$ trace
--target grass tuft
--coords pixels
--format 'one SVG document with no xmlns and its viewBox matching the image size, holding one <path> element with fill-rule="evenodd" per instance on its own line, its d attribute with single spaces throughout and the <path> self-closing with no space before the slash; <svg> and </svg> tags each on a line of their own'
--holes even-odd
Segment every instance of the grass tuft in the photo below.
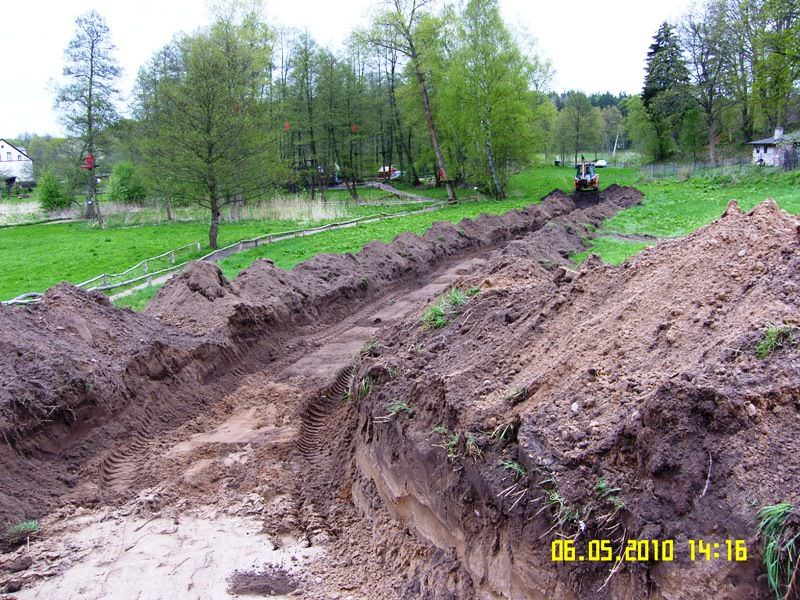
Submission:
<svg viewBox="0 0 800 600">
<path fill-rule="evenodd" d="M 460 310 L 471 296 L 459 288 L 454 288 L 438 298 L 436 302 L 423 313 L 422 321 L 424 325 L 431 329 L 436 329 L 444 327 L 454 317 L 459 314 Z"/>
<path fill-rule="evenodd" d="M 39 525 L 37 520 L 30 520 L 22 522 L 15 525 L 9 529 L 9 534 L 16 536 L 35 533 L 39 531 Z"/>
<path fill-rule="evenodd" d="M 423 319 L 422 320 L 424 325 L 431 329 L 436 329 L 444 327 L 448 322 L 443 305 L 437 304 L 427 309 L 423 315 Z"/>
<path fill-rule="evenodd" d="M 775 505 L 763 507 L 757 514 L 758 530 L 763 540 L 764 546 L 763 554 L 769 586 L 775 593 L 777 599 L 792 597 L 800 584 L 797 580 L 798 564 L 800 560 L 800 529 L 789 525 L 787 521 L 794 508 L 791 503 L 780 503 Z"/>
<path fill-rule="evenodd" d="M 520 478 L 525 476 L 527 472 L 523 465 L 516 461 L 509 460 L 505 460 L 501 462 L 501 466 L 505 469 L 514 473 L 516 478 Z"/>
<path fill-rule="evenodd" d="M 402 402 L 396 402 L 388 405 L 387 404 L 387 408 L 389 415 L 394 416 L 401 414 L 413 415 L 413 410 L 406 403 Z"/>
<path fill-rule="evenodd" d="M 788 344 L 794 344 L 793 329 L 790 325 L 770 325 L 764 330 L 762 339 L 756 346 L 756 353 L 759 359 L 765 359 L 778 349 Z"/>
</svg>

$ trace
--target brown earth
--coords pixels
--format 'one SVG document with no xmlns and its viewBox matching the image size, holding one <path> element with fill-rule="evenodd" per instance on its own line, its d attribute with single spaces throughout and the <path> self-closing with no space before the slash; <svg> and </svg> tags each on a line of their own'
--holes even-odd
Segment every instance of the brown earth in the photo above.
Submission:
<svg viewBox="0 0 800 600">
<path fill-rule="evenodd" d="M 758 507 L 797 499 L 800 486 L 798 423 L 800 388 L 797 347 L 790 343 L 763 360 L 754 351 L 769 324 L 798 324 L 800 273 L 798 222 L 769 201 L 745 215 L 733 203 L 720 220 L 681 240 L 665 242 L 616 268 L 589 261 L 575 277 L 551 278 L 530 261 L 526 244 L 511 244 L 499 252 L 488 279 L 466 276 L 461 286 L 483 284 L 485 291 L 467 303 L 460 316 L 442 330 L 428 331 L 409 319 L 381 337 L 380 357 L 360 361 L 357 378 L 370 377 L 373 389 L 358 409 L 359 428 L 353 449 L 357 487 L 354 497 L 378 498 L 438 548 L 453 549 L 462 567 L 461 580 L 479 597 L 572 598 L 740 598 L 769 597 L 758 556 L 755 516 Z M 673 539 L 676 545 L 676 562 L 626 564 L 609 579 L 612 564 L 601 563 L 552 564 L 550 542 L 558 536 L 575 539 L 578 552 L 586 554 L 589 539 L 610 539 L 619 555 L 626 539 Z M 751 559 L 747 563 L 688 561 L 688 539 L 747 541 Z M 386 418 L 388 405 L 404 401 L 414 412 Z M 519 474 L 504 466 L 504 460 L 522 465 Z"/>
<path fill-rule="evenodd" d="M 212 265 L 196 264 L 163 288 L 144 315 L 118 310 L 102 299 L 64 285 L 52 289 L 39 307 L 0 310 L 0 472 L 0 522 L 10 524 L 37 517 L 43 530 L 27 545 L 0 558 L 0 587 L 22 585 L 17 597 L 110 597 L 134 585 L 144 597 L 225 597 L 238 592 L 323 598 L 491 597 L 574 598 L 696 597 L 714 589 L 719 597 L 750 598 L 766 593 L 756 557 L 744 564 L 686 562 L 685 539 L 745 538 L 756 555 L 752 508 L 796 496 L 796 349 L 789 344 L 762 362 L 752 354 L 766 322 L 795 321 L 797 280 L 795 220 L 768 203 L 749 216 L 732 207 L 721 221 L 680 241 L 664 243 L 616 269 L 590 259 L 577 274 L 568 259 L 603 219 L 641 200 L 635 189 L 613 187 L 597 206 L 580 206 L 560 192 L 523 211 L 435 226 L 422 237 L 405 233 L 390 244 L 374 243 L 357 255 L 322 255 L 286 273 L 261 260 L 230 283 Z M 576 535 L 577 545 L 596 537 L 676 539 L 676 563 L 625 564 L 607 582 L 610 564 L 557 565 L 550 560 L 550 541 L 558 534 Z M 422 308 L 453 285 L 482 289 L 445 328 L 432 331 L 419 325 Z M 560 515 L 540 498 L 555 493 L 564 503 Z M 603 495 L 596 490 L 599 476 L 620 491 Z M 497 463 L 518 461 L 525 473 L 518 477 Z M 387 406 L 398 402 L 413 412 L 393 414 Z M 10 568 L 25 556 L 32 559 L 22 571 Z"/>
</svg>

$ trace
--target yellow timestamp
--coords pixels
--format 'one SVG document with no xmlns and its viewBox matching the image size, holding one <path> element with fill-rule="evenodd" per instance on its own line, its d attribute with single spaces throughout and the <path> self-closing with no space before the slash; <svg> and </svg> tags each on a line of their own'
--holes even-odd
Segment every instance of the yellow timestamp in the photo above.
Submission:
<svg viewBox="0 0 800 600">
<path fill-rule="evenodd" d="M 615 551 L 611 540 L 591 540 L 579 550 L 572 539 L 555 539 L 551 544 L 551 559 L 556 562 L 621 562 L 670 562 L 675 560 L 675 540 L 626 540 L 624 546 Z M 746 540 L 726 540 L 719 542 L 712 542 L 691 538 L 688 542 L 688 555 L 690 561 L 721 559 L 734 562 L 742 562 L 748 559 Z"/>
</svg>

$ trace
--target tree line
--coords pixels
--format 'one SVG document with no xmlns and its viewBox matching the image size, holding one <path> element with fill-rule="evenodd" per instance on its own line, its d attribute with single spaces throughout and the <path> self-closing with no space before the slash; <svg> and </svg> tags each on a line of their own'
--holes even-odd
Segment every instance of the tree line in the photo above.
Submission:
<svg viewBox="0 0 800 600">
<path fill-rule="evenodd" d="M 67 83 L 59 89 L 57 104 L 71 137 L 65 140 L 26 139 L 29 149 L 49 168 L 48 185 L 57 180 L 79 190 L 88 177 L 87 216 L 98 217 L 95 178 L 113 162 L 125 165 L 112 175 L 113 192 L 124 195 L 142 186 L 128 184 L 133 176 L 166 204 L 196 202 L 208 208 L 211 216 L 209 243 L 215 248 L 222 207 L 246 201 L 272 187 L 302 188 L 323 196 L 332 184 L 345 185 L 354 199 L 358 197 L 357 181 L 396 169 L 414 185 L 426 176 L 447 189 L 449 201 L 458 201 L 458 184 L 468 182 L 499 198 L 505 197 L 509 173 L 525 164 L 542 141 L 536 122 L 549 100 L 543 90 L 552 70 L 546 62 L 526 50 L 502 20 L 496 0 L 469 0 L 458 6 L 434 6 L 430 0 L 390 0 L 365 28 L 353 32 L 339 52 L 319 45 L 307 32 L 288 30 L 266 22 L 258 3 L 232 2 L 217 9 L 212 24 L 194 33 L 178 35 L 139 69 L 128 119 L 113 113 L 118 93 L 114 86 L 118 74 L 111 35 L 102 17 L 94 11 L 77 18 L 75 36 L 65 54 L 64 76 Z"/>
<path fill-rule="evenodd" d="M 800 98 L 797 87 L 800 76 L 800 0 L 708 0 L 690 10 L 677 24 L 663 23 L 657 31 L 647 56 L 647 66 L 643 92 L 629 106 L 629 129 L 643 151 L 656 161 L 676 157 L 707 156 L 712 166 L 717 163 L 719 145 L 736 148 L 780 127 L 796 127 L 800 121 Z"/>
<path fill-rule="evenodd" d="M 96 199 L 96 177 L 113 169 L 107 195 L 128 202 L 156 196 L 165 206 L 193 202 L 208 208 L 210 216 L 209 244 L 215 248 L 222 207 L 237 206 L 271 188 L 305 189 L 324 198 L 330 185 L 344 185 L 356 199 L 358 182 L 397 167 L 406 183 L 419 184 L 424 178 L 446 188 L 449 200 L 457 203 L 459 185 L 475 186 L 497 198 L 505 197 L 510 173 L 529 164 L 536 155 L 569 163 L 587 151 L 610 158 L 619 150 L 633 148 L 651 160 L 706 157 L 716 163 L 719 148 L 741 151 L 742 145 L 767 129 L 798 124 L 800 108 L 796 85 L 800 76 L 799 0 L 709 0 L 695 7 L 676 24 L 662 23 L 649 50 L 642 94 L 551 92 L 552 67 L 534 51 L 532 42 L 514 34 L 500 16 L 497 0 L 472 0 L 442 5 L 431 0 L 387 0 L 368 26 L 353 32 L 339 51 L 320 46 L 307 32 L 285 29 L 265 21 L 259 4 L 234 1 L 217 9 L 211 24 L 193 33 L 177 35 L 139 69 L 128 118 L 119 118 L 115 85 L 119 72 L 110 30 L 94 10 L 76 19 L 76 33 L 65 53 L 64 84 L 58 91 L 56 105 L 71 136 L 65 139 L 22 139 L 36 162 L 40 183 L 55 206 L 83 193 L 88 217 L 102 218 Z"/>
</svg>

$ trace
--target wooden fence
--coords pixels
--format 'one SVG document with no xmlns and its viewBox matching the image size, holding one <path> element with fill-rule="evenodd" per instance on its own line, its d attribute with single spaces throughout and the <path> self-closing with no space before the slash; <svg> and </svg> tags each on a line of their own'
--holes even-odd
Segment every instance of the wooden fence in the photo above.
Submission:
<svg viewBox="0 0 800 600">
<path fill-rule="evenodd" d="M 239 241 L 196 258 L 179 259 L 182 254 L 196 254 L 201 248 L 200 242 L 194 242 L 144 260 L 117 274 L 102 274 L 75 285 L 89 291 L 107 292 L 129 287 L 137 289 L 150 286 L 155 280 L 175 273 L 193 260 L 216 262 L 234 254 L 260 246 L 285 240 L 313 235 L 333 230 L 354 227 L 359 225 L 428 212 L 440 209 L 446 203 L 434 201 L 431 205 L 418 209 L 388 214 L 381 213 L 312 228 L 271 233 Z M 1 303 L 5 305 L 24 305 L 38 302 L 43 294 L 31 291 Z"/>
</svg>

